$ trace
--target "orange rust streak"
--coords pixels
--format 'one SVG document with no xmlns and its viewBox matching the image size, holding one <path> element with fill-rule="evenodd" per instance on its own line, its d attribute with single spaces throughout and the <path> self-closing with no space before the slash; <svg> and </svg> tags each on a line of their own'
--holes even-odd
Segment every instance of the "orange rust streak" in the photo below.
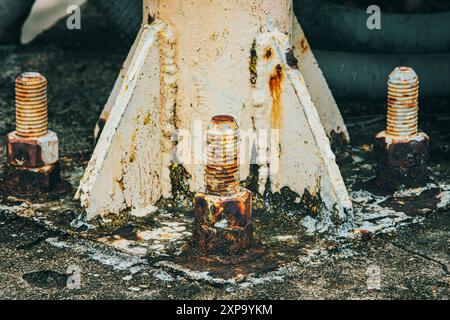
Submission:
<svg viewBox="0 0 450 320">
<path fill-rule="evenodd" d="M 214 216 L 214 221 L 217 221 L 221 215 L 223 211 L 223 204 L 221 204 L 216 207 L 218 208 L 217 211 Z"/>
<path fill-rule="evenodd" d="M 271 60 L 273 55 L 272 53 L 272 49 L 271 48 L 267 48 L 269 49 L 266 49 L 264 54 L 263 57 L 264 60 Z"/>
<path fill-rule="evenodd" d="M 301 42 L 302 54 L 308 50 L 309 48 L 309 47 L 305 38 L 303 38 L 302 37 Z"/>
<path fill-rule="evenodd" d="M 281 86 L 283 79 L 283 71 L 281 66 L 277 65 L 274 71 L 274 73 L 271 77 L 269 83 L 272 100 L 271 126 L 274 129 L 281 129 Z"/>
<path fill-rule="evenodd" d="M 240 213 L 243 216 L 247 215 L 246 214 L 246 208 L 244 202 L 240 201 L 241 202 L 238 202 L 237 206 L 239 207 Z"/>
</svg>

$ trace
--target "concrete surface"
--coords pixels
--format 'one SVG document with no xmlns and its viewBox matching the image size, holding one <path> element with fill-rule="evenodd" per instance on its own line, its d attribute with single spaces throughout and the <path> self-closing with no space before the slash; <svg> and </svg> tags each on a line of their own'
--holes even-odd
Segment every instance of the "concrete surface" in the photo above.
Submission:
<svg viewBox="0 0 450 320">
<path fill-rule="evenodd" d="M 291 261 L 281 268 L 258 278 L 251 278 L 239 283 L 223 285 L 211 285 L 201 280 L 194 280 L 153 266 L 148 259 L 122 253 L 85 238 L 70 236 L 39 219 L 19 216 L 10 210 L 11 203 L 17 200 L 17 205 L 26 207 L 28 202 L 8 197 L 8 204 L 0 202 L 0 299 L 234 299 L 448 299 L 450 283 L 450 215 L 448 210 L 436 210 L 427 214 L 420 222 L 401 227 L 394 231 L 349 241 L 346 246 L 336 247 L 330 244 L 321 254 Z M 17 74 L 25 69 L 43 72 L 49 81 L 50 128 L 58 133 L 61 141 L 62 168 L 64 178 L 70 181 L 72 176 L 80 176 L 92 150 L 92 131 L 131 43 L 110 30 L 90 6 L 83 9 L 83 27 L 81 31 L 68 31 L 62 22 L 25 47 L 0 48 L 0 131 L 3 148 L 6 133 L 14 129 L 14 104 L 13 84 Z M 422 125 L 435 141 L 432 148 L 433 168 L 438 176 L 448 178 L 450 170 L 448 121 L 450 117 L 448 100 L 424 104 Z M 353 146 L 364 148 L 383 124 L 384 103 L 340 102 L 351 135 Z M 81 270 L 81 289 L 72 291 L 66 287 L 66 269 L 75 263 Z M 381 290 L 368 290 L 366 271 L 373 264 L 381 268 Z M 62 210 L 55 213 L 60 220 L 72 220 L 78 212 Z M 54 201 L 73 207 L 69 196 L 62 200 L 53 194 Z"/>
</svg>

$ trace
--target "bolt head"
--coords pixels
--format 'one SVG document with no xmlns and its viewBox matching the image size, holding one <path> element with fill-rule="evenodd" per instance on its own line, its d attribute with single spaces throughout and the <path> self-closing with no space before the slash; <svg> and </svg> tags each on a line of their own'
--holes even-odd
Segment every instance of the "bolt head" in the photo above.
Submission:
<svg viewBox="0 0 450 320">
<path fill-rule="evenodd" d="M 228 220 L 228 227 L 240 227 L 244 226 L 250 222 L 252 217 L 252 194 L 249 190 L 242 188 L 240 192 L 235 195 L 229 196 L 208 195 L 203 193 L 197 193 L 194 199 L 194 206 L 197 222 L 213 227 L 219 222 L 224 220 Z"/>
<path fill-rule="evenodd" d="M 32 195 L 51 191 L 60 181 L 60 170 L 59 163 L 54 164 L 36 168 L 27 168 L 7 165 L 5 173 L 5 184 L 6 190 L 19 194 L 28 195 Z"/>
<path fill-rule="evenodd" d="M 374 146 L 374 155 L 378 165 L 376 182 L 379 187 L 387 191 L 393 191 L 397 190 L 403 185 L 407 187 L 417 187 L 426 184 L 428 179 L 427 162 L 429 158 L 428 148 L 429 146 L 429 138 L 425 133 L 421 132 L 414 138 L 399 140 L 392 139 L 384 130 L 376 136 Z"/>
<path fill-rule="evenodd" d="M 59 159 L 58 140 L 57 134 L 49 130 L 46 135 L 34 138 L 25 138 L 18 136 L 16 132 L 11 132 L 7 137 L 8 164 L 14 166 L 26 168 L 38 168 L 57 163 Z"/>
<path fill-rule="evenodd" d="M 203 252 L 211 254 L 221 254 L 232 255 L 240 253 L 247 249 L 251 245 L 253 241 L 252 202 L 252 194 L 248 189 L 243 189 L 234 196 L 223 196 L 207 195 L 203 193 L 198 193 L 194 199 L 195 216 L 194 231 L 194 240 L 198 248 Z"/>
</svg>

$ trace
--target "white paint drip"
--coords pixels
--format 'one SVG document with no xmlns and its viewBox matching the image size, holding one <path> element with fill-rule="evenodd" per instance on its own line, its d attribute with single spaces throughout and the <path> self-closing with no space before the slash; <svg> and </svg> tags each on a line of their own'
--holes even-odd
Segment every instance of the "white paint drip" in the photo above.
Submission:
<svg viewBox="0 0 450 320">
<path fill-rule="evenodd" d="M 188 278 L 192 280 L 199 281 L 203 281 L 211 283 L 223 285 L 228 284 L 236 284 L 236 279 L 229 279 L 227 280 L 220 278 L 211 277 L 208 271 L 200 272 L 191 270 L 174 263 L 167 261 L 161 261 L 156 264 L 157 267 L 167 268 L 170 270 L 180 272 L 184 274 Z"/>
<path fill-rule="evenodd" d="M 102 248 L 97 244 L 93 244 L 82 240 L 62 241 L 57 238 L 49 238 L 45 241 L 57 248 L 64 249 L 70 249 L 78 253 L 86 255 L 90 258 L 104 265 L 110 266 L 115 270 L 127 270 L 132 273 L 136 273 L 142 270 L 147 263 L 147 261 L 138 256 L 129 255 L 121 252 L 108 250 L 108 247 Z"/>
<path fill-rule="evenodd" d="M 135 208 L 131 210 L 130 215 L 136 217 L 140 218 L 148 216 L 158 211 L 159 209 L 159 208 L 153 205 L 151 205 L 141 208 Z"/>
<path fill-rule="evenodd" d="M 450 185 L 441 185 L 441 189 L 442 191 L 438 196 L 438 197 L 440 200 L 440 201 L 437 206 L 437 207 L 441 209 L 446 208 L 450 205 Z"/>
</svg>

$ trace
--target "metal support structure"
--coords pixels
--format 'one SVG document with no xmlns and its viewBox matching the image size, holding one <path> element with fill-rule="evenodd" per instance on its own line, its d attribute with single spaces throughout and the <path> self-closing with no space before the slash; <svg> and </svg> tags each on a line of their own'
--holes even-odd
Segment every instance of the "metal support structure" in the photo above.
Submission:
<svg viewBox="0 0 450 320">
<path fill-rule="evenodd" d="M 258 190 L 261 195 L 268 191 L 276 193 L 287 187 L 297 195 L 299 202 L 305 191 L 321 200 L 323 207 L 317 215 L 321 230 L 348 225 L 352 218 L 352 205 L 327 137 L 337 133 L 348 142 L 348 134 L 339 111 L 299 24 L 294 17 L 291 0 L 271 1 L 246 0 L 242 1 L 228 0 L 217 2 L 169 0 L 164 1 L 146 0 L 144 4 L 144 23 L 127 59 L 102 115 L 104 127 L 80 185 L 77 195 L 89 218 L 122 212 L 152 208 L 159 199 L 172 197 L 171 169 L 175 163 L 183 166 L 191 193 L 205 189 L 204 156 L 206 141 L 204 133 L 212 115 L 225 114 L 235 117 L 240 130 L 240 176 L 243 181 L 250 176 L 250 163 L 258 166 Z"/>
</svg>

